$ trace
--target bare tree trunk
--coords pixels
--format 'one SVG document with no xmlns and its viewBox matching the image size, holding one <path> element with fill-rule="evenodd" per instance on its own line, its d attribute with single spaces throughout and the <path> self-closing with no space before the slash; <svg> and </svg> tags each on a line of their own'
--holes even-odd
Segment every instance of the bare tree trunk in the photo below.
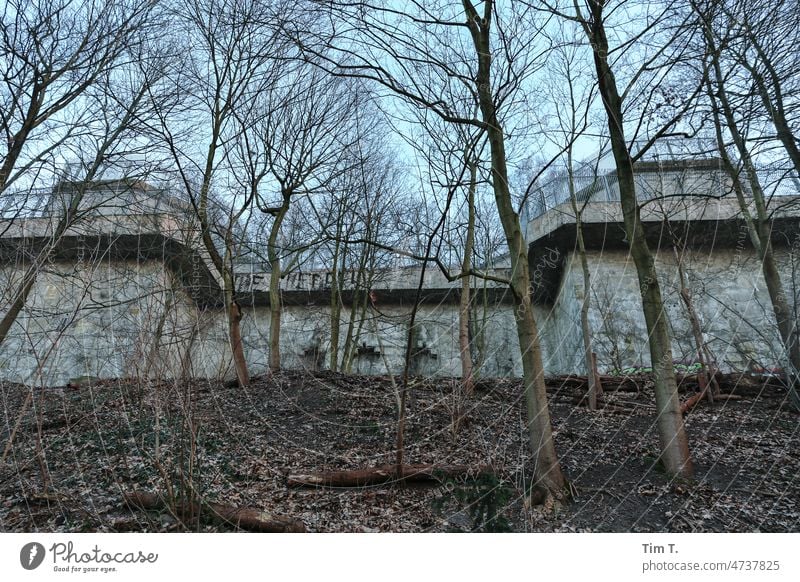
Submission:
<svg viewBox="0 0 800 582">
<path fill-rule="evenodd" d="M 581 306 L 581 323 L 584 351 L 584 359 L 587 372 L 588 388 L 588 406 L 590 410 L 596 410 L 598 397 L 602 393 L 596 369 L 595 355 L 592 344 L 592 332 L 589 320 L 589 312 L 591 304 L 591 278 L 580 221 L 578 217 L 576 224 L 578 244 L 578 251 L 582 268 L 584 288 L 584 295 Z"/>
<path fill-rule="evenodd" d="M 230 301 L 226 303 L 226 310 L 229 326 L 229 337 L 231 342 L 231 346 L 234 365 L 238 381 L 240 386 L 249 386 L 250 382 L 250 378 L 243 347 L 243 341 L 241 335 L 240 323 L 242 318 L 242 311 L 237 301 Z"/>
<path fill-rule="evenodd" d="M 630 164 L 626 167 L 624 162 L 618 162 L 619 182 L 627 235 L 630 242 L 630 251 L 636 265 L 642 299 L 642 306 L 648 332 L 651 362 L 653 370 L 658 418 L 657 423 L 664 467 L 671 474 L 691 478 L 693 471 L 678 395 L 671 348 L 671 339 L 654 261 L 646 239 L 636 200 L 635 186 Z"/>
<path fill-rule="evenodd" d="M 471 398 L 474 390 L 473 373 L 473 365 L 471 349 L 470 334 L 471 276 L 462 276 L 462 283 L 459 310 L 459 343 L 462 377 L 462 388 L 463 400 Z M 475 192 L 477 185 L 477 164 L 472 160 L 469 164 L 470 180 L 468 194 L 468 221 L 462 268 L 462 274 L 469 273 L 471 269 L 474 243 L 475 219 Z M 461 417 L 461 410 L 457 415 Z"/>
<path fill-rule="evenodd" d="M 228 325 L 228 335 L 235 372 L 239 386 L 244 387 L 249 386 L 250 378 L 241 333 L 241 322 L 243 315 L 241 308 L 235 297 L 235 283 L 233 266 L 234 244 L 232 237 L 232 228 L 229 228 L 225 235 L 225 249 L 221 264 L 221 273 L 224 303 Z"/>
<path fill-rule="evenodd" d="M 739 130 L 724 84 L 724 79 L 710 31 L 706 30 L 706 39 L 713 56 L 712 61 L 716 91 L 712 89 L 710 79 L 707 83 L 707 93 L 712 102 L 718 145 L 723 164 L 733 181 L 734 189 L 752 241 L 762 265 L 762 271 L 772 305 L 778 329 L 790 368 L 787 375 L 790 398 L 795 408 L 800 410 L 800 395 L 798 395 L 797 386 L 800 379 L 800 342 L 797 337 L 797 322 L 786 297 L 771 242 L 771 222 L 766 208 L 765 197 L 744 137 Z M 741 182 L 740 176 L 726 149 L 722 133 L 722 123 L 719 108 L 743 163 L 743 167 L 751 189 L 756 215 L 752 216 Z"/>
<path fill-rule="evenodd" d="M 719 394 L 720 390 L 715 378 L 715 371 L 710 368 L 710 358 L 706 358 L 707 347 L 703 338 L 700 320 L 692 300 L 690 291 L 687 285 L 682 254 L 678 252 L 677 248 L 674 248 L 680 283 L 680 295 L 686 309 L 695 344 L 696 353 L 702 369 L 698 372 L 698 378 L 701 385 L 701 393 L 700 400 L 705 394 L 711 404 Z"/>
<path fill-rule="evenodd" d="M 0 321 L 0 347 L 4 343 L 11 328 L 25 305 L 36 280 L 39 266 L 36 260 L 33 265 L 26 271 L 14 295 L 14 299 L 6 312 Z"/>
<path fill-rule="evenodd" d="M 346 337 L 341 369 L 346 373 L 352 373 L 352 366 L 357 350 L 357 343 L 360 337 L 367 314 L 369 298 L 367 267 L 371 250 L 367 247 L 361 257 L 356 275 L 356 281 L 352 292 L 351 309 Z"/>
<path fill-rule="evenodd" d="M 592 19 L 588 26 L 587 32 L 591 37 L 600 93 L 607 115 L 613 153 L 615 160 L 626 235 L 629 242 L 630 252 L 636 267 L 642 300 L 642 306 L 648 334 L 651 362 L 653 371 L 657 409 L 657 419 L 662 463 L 669 474 L 692 477 L 693 469 L 679 401 L 671 348 L 671 340 L 654 260 L 646 239 L 636 195 L 633 165 L 623 131 L 622 99 L 619 95 L 615 79 L 608 62 L 608 42 L 603 21 L 602 4 L 592 4 Z"/>
<path fill-rule="evenodd" d="M 153 341 L 145 362 L 145 370 L 144 377 L 149 378 L 153 369 L 156 365 L 156 362 L 159 358 L 159 353 L 166 323 L 173 305 L 174 295 L 173 283 L 169 280 L 167 287 L 164 291 L 164 302 L 163 309 L 159 316 L 154 332 Z"/>
<path fill-rule="evenodd" d="M 201 239 L 221 279 L 222 292 L 228 326 L 228 334 L 237 380 L 240 386 L 248 386 L 250 380 L 240 332 L 240 323 L 243 315 L 234 297 L 235 283 L 230 257 L 232 252 L 230 236 L 232 226 L 229 226 L 226 241 L 225 257 L 220 255 L 211 236 L 211 231 L 208 219 L 207 208 L 208 193 L 210 186 L 210 178 L 206 178 L 201 188 L 199 208 L 197 212 L 201 227 Z M 207 176 L 211 175 L 214 153 L 213 145 L 209 150 Z"/>
<path fill-rule="evenodd" d="M 582 227 L 582 210 L 578 205 L 575 189 L 572 165 L 572 145 L 568 149 L 568 183 L 571 202 L 575 216 L 578 253 L 582 269 L 584 295 L 580 311 L 584 356 L 588 385 L 588 406 L 590 410 L 596 410 L 598 396 L 600 395 L 601 389 L 596 369 L 596 363 L 592 345 L 592 332 L 589 320 L 589 312 L 591 304 L 591 278 Z"/>
<path fill-rule="evenodd" d="M 335 240 L 332 269 L 331 273 L 330 334 L 330 343 L 329 366 L 331 371 L 336 372 L 338 368 L 338 362 L 339 342 L 341 323 L 341 290 L 339 286 L 338 267 L 339 269 L 340 239 Z M 342 232 L 337 232 L 338 237 Z"/>
<path fill-rule="evenodd" d="M 279 370 L 281 366 L 280 345 L 281 315 L 282 309 L 280 291 L 280 274 L 279 259 L 270 259 L 271 268 L 269 297 L 270 299 L 270 331 L 269 354 L 269 366 L 271 370 L 275 371 Z"/>
<path fill-rule="evenodd" d="M 402 476 L 404 463 L 404 449 L 405 429 L 407 421 L 407 406 L 409 387 L 409 378 L 412 359 L 415 354 L 416 322 L 425 281 L 425 277 L 428 266 L 428 261 L 423 261 L 421 267 L 411 312 L 407 335 L 401 386 L 398 397 L 398 419 L 396 439 L 396 473 L 398 478 Z M 444 225 L 452 202 L 452 189 L 448 195 L 440 220 L 434 227 L 427 240 L 423 257 L 430 257 L 434 241 L 440 228 Z"/>
<path fill-rule="evenodd" d="M 270 277 L 269 297 L 270 301 L 270 321 L 269 368 L 274 371 L 279 370 L 281 366 L 280 343 L 280 337 L 282 306 L 280 289 L 281 265 L 277 247 L 277 239 L 281 225 L 289 208 L 290 194 L 284 193 L 283 198 L 283 203 L 275 215 L 268 241 L 268 258 L 271 270 Z"/>
<path fill-rule="evenodd" d="M 351 301 L 350 310 L 341 363 L 341 370 L 345 373 L 350 373 L 352 370 L 352 364 L 355 350 L 354 341 L 355 327 L 356 325 L 355 320 L 357 315 L 359 295 L 357 289 L 354 289 L 351 296 Z"/>
<path fill-rule="evenodd" d="M 492 51 L 490 45 L 492 18 L 491 2 L 486 4 L 483 18 L 479 15 L 470 0 L 463 0 L 464 7 L 478 62 L 475 80 L 481 113 L 490 144 L 492 181 L 497 208 L 507 241 L 512 271 L 510 288 L 514 303 L 514 310 L 521 355 L 530 444 L 534 459 L 534 477 L 536 486 L 558 500 L 567 496 L 567 483 L 560 466 L 553 439 L 551 421 L 547 402 L 543 363 L 538 328 L 535 320 L 530 292 L 530 279 L 527 246 L 523 236 L 519 217 L 514 209 L 509 188 L 504 136 L 497 114 L 492 92 L 491 71 Z"/>
<path fill-rule="evenodd" d="M 474 300 L 471 312 L 470 328 L 472 344 L 475 348 L 475 353 L 476 357 L 473 363 L 473 381 L 485 364 L 487 349 L 487 345 L 486 331 L 489 310 L 488 291 L 487 281 L 484 279 L 480 294 L 480 302 Z M 476 375 L 475 369 L 479 370 Z"/>
</svg>

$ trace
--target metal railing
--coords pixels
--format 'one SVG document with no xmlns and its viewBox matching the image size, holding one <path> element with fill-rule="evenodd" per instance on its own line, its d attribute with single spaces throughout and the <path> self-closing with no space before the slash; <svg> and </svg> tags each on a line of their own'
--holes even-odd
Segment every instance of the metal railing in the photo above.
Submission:
<svg viewBox="0 0 800 582">
<path fill-rule="evenodd" d="M 0 221 L 10 221 L 43 218 L 56 218 L 64 215 L 76 194 L 82 196 L 76 212 L 81 215 L 126 216 L 141 214 L 181 215 L 186 211 L 186 204 L 165 189 L 152 187 L 142 182 L 133 180 L 102 180 L 88 184 L 67 181 L 59 182 L 55 187 L 41 188 L 30 188 L 22 190 L 6 190 L 0 194 Z"/>
<path fill-rule="evenodd" d="M 642 202 L 670 197 L 711 197 L 720 198 L 734 195 L 733 180 L 723 168 L 720 160 L 707 159 L 703 160 L 677 160 L 639 163 L 634 166 L 634 178 L 638 200 Z M 580 206 L 587 202 L 615 202 L 620 200 L 618 177 L 615 170 L 597 173 L 582 171 L 572 175 L 576 200 Z M 569 175 L 564 174 L 555 176 L 534 190 L 528 198 L 525 211 L 527 221 L 532 220 L 571 200 Z M 793 169 L 766 167 L 757 170 L 759 182 L 767 197 L 800 195 L 800 181 Z M 746 192 L 750 192 L 749 182 L 741 175 L 741 182 Z"/>
</svg>

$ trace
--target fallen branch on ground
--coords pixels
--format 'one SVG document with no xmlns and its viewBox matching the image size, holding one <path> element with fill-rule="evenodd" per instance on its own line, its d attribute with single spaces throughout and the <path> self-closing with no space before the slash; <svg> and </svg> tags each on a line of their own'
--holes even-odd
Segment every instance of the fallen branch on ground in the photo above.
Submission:
<svg viewBox="0 0 800 582">
<path fill-rule="evenodd" d="M 359 487 L 389 483 L 403 482 L 424 483 L 440 483 L 447 479 L 470 478 L 475 478 L 480 475 L 493 472 L 487 467 L 450 466 L 430 465 L 405 465 L 398 473 L 396 465 L 386 465 L 378 467 L 363 469 L 337 471 L 303 474 L 291 474 L 287 476 L 287 487 Z"/>
<path fill-rule="evenodd" d="M 305 532 L 305 526 L 301 520 L 280 516 L 273 515 L 255 508 L 249 507 L 237 508 L 222 504 L 205 502 L 201 503 L 182 502 L 173 508 L 165 499 L 158 495 L 139 491 L 134 491 L 123 496 L 126 503 L 132 507 L 145 510 L 174 510 L 178 518 L 188 518 L 195 516 L 218 525 L 231 525 L 247 531 L 270 533 L 284 533 Z"/>
</svg>

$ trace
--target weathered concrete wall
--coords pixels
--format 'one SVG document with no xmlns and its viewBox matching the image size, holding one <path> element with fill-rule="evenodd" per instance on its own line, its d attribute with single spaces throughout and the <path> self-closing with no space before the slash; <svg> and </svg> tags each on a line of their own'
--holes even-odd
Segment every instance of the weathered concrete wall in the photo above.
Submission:
<svg viewBox="0 0 800 582">
<path fill-rule="evenodd" d="M 179 204 L 134 185 L 126 190 L 91 198 L 87 214 L 70 227 L 39 273 L 33 291 L 0 350 L 0 378 L 36 384 L 60 384 L 84 376 L 233 377 L 226 322 L 219 295 L 219 275 L 200 246 L 191 223 L 181 218 Z M 782 352 L 760 265 L 748 241 L 735 200 L 673 197 L 647 203 L 642 214 L 651 248 L 658 249 L 657 266 L 674 339 L 673 352 L 677 361 L 693 362 L 696 352 L 685 306 L 680 301 L 677 259 L 669 242 L 673 227 L 689 244 L 682 263 L 708 346 L 723 370 L 781 366 Z M 636 272 L 628 256 L 619 202 L 598 200 L 587 205 L 583 217 L 592 275 L 590 320 L 600 369 L 606 371 L 649 366 L 649 353 Z M 540 330 L 546 374 L 584 372 L 580 308 L 585 292 L 581 268 L 574 251 L 575 221 L 569 202 L 528 223 L 534 308 Z M 350 370 L 363 373 L 398 373 L 403 369 L 410 314 L 421 271 L 409 268 L 376 273 L 368 285 L 377 303 L 354 316 L 356 353 Z M 281 279 L 285 302 L 281 335 L 282 365 L 289 368 L 327 368 L 330 357 L 330 273 L 294 272 Z M 428 269 L 414 337 L 412 374 L 459 375 L 458 324 L 459 281 L 449 281 L 437 269 Z M 472 341 L 479 375 L 518 376 L 522 373 L 513 307 L 502 284 L 485 282 L 486 291 L 473 310 Z M 0 313 L 9 305 L 27 265 L 53 234 L 53 219 L 37 214 L 0 225 Z M 267 371 L 269 343 L 268 273 L 239 269 L 236 278 L 245 315 L 241 326 L 246 352 L 253 375 Z M 800 283 L 799 196 L 783 196 L 774 211 L 773 233 L 786 291 L 796 306 Z M 669 183 L 648 174 L 646 183 L 657 192 L 686 192 L 687 183 Z M 340 315 L 341 334 L 338 361 L 342 360 L 351 311 L 345 306 Z M 345 276 L 343 296 L 352 296 L 355 278 Z M 711 186 L 702 180 L 690 187 L 702 190 Z M 506 276 L 506 267 L 494 272 Z"/>
<path fill-rule="evenodd" d="M 704 194 L 725 195 L 731 187 L 718 171 L 697 174 L 681 172 L 646 172 L 637 176 L 642 209 L 641 217 L 647 241 L 654 254 L 667 316 L 672 330 L 674 360 L 689 363 L 696 361 L 696 349 L 686 306 L 681 300 L 677 248 L 705 341 L 718 365 L 725 370 L 782 367 L 783 353 L 760 263 L 750 242 L 747 226 L 736 198 L 728 195 L 718 199 Z M 582 230 L 591 269 L 591 307 L 589 316 L 600 369 L 608 371 L 646 367 L 651 363 L 636 269 L 630 257 L 620 204 L 615 193 L 600 189 L 582 209 Z M 567 201 L 528 222 L 526 231 L 530 246 L 533 298 L 552 322 L 545 333 L 549 354 L 548 373 L 584 372 L 580 308 L 585 292 L 582 271 L 576 252 L 576 216 L 571 203 Z M 800 238 L 800 195 L 789 188 L 769 201 L 772 243 L 779 261 L 784 290 L 791 303 L 798 305 Z"/>
<path fill-rule="evenodd" d="M 760 264 L 750 249 L 716 249 L 712 251 L 695 251 L 686 253 L 682 260 L 688 287 L 701 324 L 703 335 L 718 365 L 726 370 L 741 370 L 760 367 L 769 368 L 782 367 L 782 350 Z M 591 305 L 589 317 L 601 372 L 651 365 L 635 267 L 625 251 L 588 251 L 591 274 Z M 577 255 L 572 253 L 567 260 L 559 295 L 550 312 L 557 331 L 549 337 L 550 351 L 549 372 L 565 373 L 583 370 L 580 306 L 584 292 L 583 275 Z M 675 360 L 690 363 L 696 360 L 696 350 L 687 310 L 679 295 L 680 284 L 676 257 L 669 248 L 658 253 L 656 263 L 668 318 L 673 334 L 673 355 Z M 777 249 L 786 293 L 796 298 L 798 255 L 792 248 Z"/>
<path fill-rule="evenodd" d="M 217 308 L 198 308 L 162 261 L 94 260 L 90 261 L 51 262 L 38 278 L 28 302 L 0 351 L 0 378 L 36 384 L 62 384 L 80 377 L 162 376 L 231 377 L 233 373 L 224 310 Z M 353 360 L 352 371 L 372 374 L 399 373 L 403 368 L 411 305 L 371 306 L 364 315 L 357 311 L 354 321 L 356 344 L 363 347 Z M 418 312 L 413 373 L 454 376 L 460 373 L 457 302 L 443 301 L 421 305 Z M 282 364 L 289 368 L 328 368 L 330 345 L 330 309 L 327 304 L 285 305 L 281 333 Z M 476 356 L 480 362 L 479 373 L 489 376 L 517 375 L 521 372 L 512 309 L 499 303 L 475 308 Z M 241 330 L 252 374 L 264 373 L 268 368 L 270 307 L 259 305 L 246 308 Z M 23 269 L 7 265 L 0 273 L 0 285 L 6 302 Z M 348 307 L 341 312 L 340 362 L 351 313 Z"/>
<path fill-rule="evenodd" d="M 32 383 L 62 382 L 74 377 L 85 376 L 111 377 L 142 374 L 160 319 L 164 313 L 165 291 L 169 285 L 169 273 L 159 263 L 115 262 L 48 263 L 40 272 L 26 306 L 17 319 L 0 351 L 0 366 L 6 379 Z M 11 281 L 19 277 L 21 270 L 7 267 L 2 270 L 0 286 L 8 294 L 12 288 Z"/>
<path fill-rule="evenodd" d="M 371 374 L 399 373 L 403 370 L 411 308 L 388 306 L 377 311 L 369 309 L 363 319 L 356 313 L 355 326 L 359 331 L 356 344 L 362 348 L 355 356 L 352 365 L 352 372 Z M 443 303 L 439 305 L 423 305 L 418 309 L 414 347 L 418 354 L 412 363 L 412 374 L 453 376 L 461 373 L 457 340 L 458 318 L 456 305 Z M 282 317 L 281 342 L 282 365 L 289 368 L 328 368 L 330 353 L 330 307 L 312 306 L 287 306 Z M 518 354 L 519 350 L 510 309 L 506 307 L 490 308 L 480 330 L 485 348 L 480 355 L 482 360 L 481 373 L 488 376 L 507 376 L 521 373 Z M 265 306 L 246 309 L 242 331 L 251 374 L 267 371 L 270 312 Z M 224 361 L 225 374 L 232 374 L 224 318 L 220 313 L 203 334 L 193 351 L 195 363 Z M 346 307 L 341 314 L 341 344 L 344 340 L 351 312 Z M 338 361 L 342 360 L 344 348 L 340 345 Z M 213 370 L 205 370 L 201 375 L 207 375 Z"/>
<path fill-rule="evenodd" d="M 224 311 L 218 308 L 199 309 L 162 261 L 105 260 L 93 256 L 90 260 L 49 263 L 39 276 L 30 299 L 0 351 L 0 375 L 3 379 L 38 384 L 61 384 L 78 377 L 161 376 L 229 377 L 233 375 Z M 781 366 L 780 344 L 758 261 L 749 248 L 688 252 L 684 259 L 687 282 L 702 324 L 704 336 L 719 365 L 725 369 Z M 590 320 L 601 371 L 649 366 L 649 355 L 634 265 L 624 251 L 589 251 L 592 278 Z M 575 253 L 567 254 L 557 299 L 551 306 L 535 306 L 548 374 L 583 372 L 580 308 L 584 290 L 580 264 Z M 352 371 L 372 374 L 399 373 L 403 368 L 411 305 L 379 305 L 356 317 L 357 345 L 363 347 L 353 360 Z M 443 301 L 419 306 L 413 373 L 448 376 L 460 374 L 457 302 Z M 330 344 L 330 306 L 311 302 L 306 305 L 285 305 L 281 339 L 283 365 L 289 368 L 328 368 Z M 484 376 L 517 376 L 522 374 L 512 305 L 494 303 L 473 311 L 475 355 Z M 680 299 L 676 258 L 669 249 L 657 254 L 657 265 L 674 338 L 674 359 L 693 362 L 695 349 L 686 310 Z M 270 315 L 268 305 L 247 306 L 241 327 L 252 374 L 267 371 Z M 787 291 L 794 293 L 799 254 L 792 247 L 778 250 Z M 0 287 L 4 303 L 22 271 L 19 267 L 0 268 Z M 342 309 L 339 362 L 351 312 Z"/>
</svg>

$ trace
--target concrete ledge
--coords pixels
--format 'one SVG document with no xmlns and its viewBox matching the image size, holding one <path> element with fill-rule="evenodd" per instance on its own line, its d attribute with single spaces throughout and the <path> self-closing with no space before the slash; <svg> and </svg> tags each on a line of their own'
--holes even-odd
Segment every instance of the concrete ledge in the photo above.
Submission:
<svg viewBox="0 0 800 582">
<path fill-rule="evenodd" d="M 119 228 L 113 233 L 96 235 L 73 234 L 63 237 L 58 247 L 51 253 L 50 260 L 61 261 L 112 259 L 162 262 L 173 272 L 183 288 L 200 308 L 219 308 L 223 306 L 222 290 L 208 260 L 201 253 L 167 234 L 156 232 L 142 232 L 130 235 L 128 228 Z M 282 301 L 289 305 L 330 305 L 331 271 L 297 271 L 286 274 L 281 280 Z M 416 296 L 420 273 L 420 268 L 404 268 L 379 271 L 374 276 L 372 289 L 378 306 L 385 304 L 400 306 L 411 306 Z M 16 237 L 7 232 L 0 240 L 0 263 L 22 267 L 44 251 L 51 239 L 46 236 Z M 438 269 L 428 268 L 420 300 L 422 304 L 457 303 L 461 295 L 461 280 L 449 282 Z M 236 274 L 237 299 L 241 304 L 251 306 L 269 306 L 269 271 Z M 490 281 L 474 280 L 473 291 L 478 300 L 494 304 L 511 304 L 511 298 L 505 285 Z M 345 281 L 342 297 L 346 304 L 352 303 L 355 286 L 355 275 Z M 507 268 L 493 271 L 495 276 L 508 276 Z M 20 225 L 15 234 L 27 230 Z M 79 232 L 90 232 L 82 227 Z M 42 224 L 36 231 L 41 232 Z"/>
<path fill-rule="evenodd" d="M 642 209 L 642 219 L 648 242 L 652 249 L 672 248 L 676 239 L 683 241 L 692 249 L 739 248 L 753 249 L 745 222 L 736 199 L 682 198 L 667 198 L 646 203 Z M 531 289 L 535 304 L 551 305 L 558 294 L 567 254 L 577 250 L 577 235 L 575 216 L 570 202 L 564 204 L 531 221 L 527 229 L 529 244 L 529 260 L 532 280 Z M 625 250 L 629 249 L 619 202 L 589 202 L 582 213 L 584 240 L 587 250 Z M 771 199 L 772 227 L 772 242 L 777 248 L 800 244 L 800 196 L 782 196 Z"/>
</svg>

